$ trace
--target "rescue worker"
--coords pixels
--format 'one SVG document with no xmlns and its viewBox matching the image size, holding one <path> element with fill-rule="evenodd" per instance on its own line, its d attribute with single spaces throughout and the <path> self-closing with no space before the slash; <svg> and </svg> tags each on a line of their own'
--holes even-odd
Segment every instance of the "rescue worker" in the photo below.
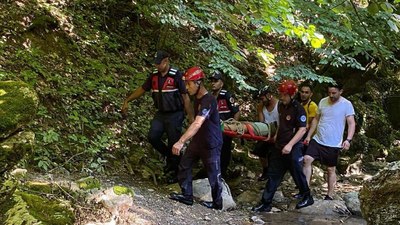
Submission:
<svg viewBox="0 0 400 225">
<path fill-rule="evenodd" d="M 169 198 L 188 205 L 193 205 L 192 175 L 192 169 L 195 163 L 200 159 L 206 169 L 211 188 L 212 198 L 212 202 L 205 201 L 201 203 L 204 207 L 216 209 L 222 209 L 223 205 L 222 198 L 222 182 L 220 170 L 220 158 L 222 143 L 222 132 L 220 126 L 220 121 L 216 99 L 208 92 L 203 83 L 205 75 L 199 67 L 192 67 L 184 74 L 184 78 L 189 95 L 194 96 L 194 108 L 196 116 L 195 120 L 177 142 L 173 146 L 173 154 L 179 155 L 185 143 L 191 138 L 188 148 L 183 153 L 179 167 L 178 181 L 182 192 L 182 194 L 172 193 Z"/>
<path fill-rule="evenodd" d="M 146 91 L 150 91 L 157 111 L 152 119 L 150 129 L 148 135 L 148 140 L 155 149 L 165 157 L 167 163 L 165 168 L 168 178 L 168 183 L 176 182 L 179 162 L 179 156 L 172 154 L 172 145 L 180 138 L 182 131 L 182 126 L 184 118 L 184 109 L 186 110 L 189 122 L 193 122 L 193 113 L 190 106 L 190 100 L 186 88 L 182 79 L 182 72 L 170 66 L 169 57 L 169 53 L 161 50 L 156 53 L 154 60 L 154 63 L 156 70 L 148 76 L 147 80 L 130 95 L 124 100 L 121 111 L 124 116 L 126 116 L 128 109 L 128 103 L 142 96 Z M 165 132 L 167 134 L 168 142 L 167 146 L 163 141 L 162 136 Z"/>
<path fill-rule="evenodd" d="M 278 100 L 273 94 L 270 86 L 266 85 L 266 86 L 260 89 L 258 94 L 256 97 L 259 101 L 257 108 L 257 116 L 259 122 L 268 123 L 279 122 L 278 105 Z M 253 154 L 259 157 L 260 163 L 263 169 L 263 171 L 260 177 L 258 177 L 258 181 L 264 181 L 268 178 L 267 174 L 268 168 L 268 156 L 270 152 L 274 147 L 275 137 L 276 139 L 276 134 L 267 141 L 258 141 L 253 149 L 252 154 Z"/>
<path fill-rule="evenodd" d="M 297 91 L 297 86 L 294 81 L 289 80 L 281 82 L 278 89 L 280 102 L 278 106 L 279 118 L 279 125 L 275 144 L 275 148 L 271 152 L 269 160 L 268 175 L 268 180 L 261 199 L 261 204 L 253 208 L 253 211 L 260 212 L 267 212 L 271 211 L 273 197 L 285 174 L 290 169 L 294 180 L 298 186 L 303 197 L 296 205 L 297 209 L 312 205 L 314 201 L 311 195 L 305 176 L 302 171 L 302 151 L 302 142 L 300 141 L 306 131 L 306 114 L 303 107 L 294 98 Z"/>
<path fill-rule="evenodd" d="M 212 95 L 217 99 L 217 103 L 220 119 L 224 121 L 232 118 L 238 121 L 240 116 L 239 108 L 234 98 L 231 93 L 224 89 L 222 89 L 224 85 L 223 74 L 216 70 L 209 79 L 212 84 Z M 227 178 L 227 172 L 229 164 L 231 160 L 232 150 L 232 137 L 226 136 L 228 135 L 223 135 L 223 143 L 221 151 L 221 173 L 223 178 Z"/>
</svg>

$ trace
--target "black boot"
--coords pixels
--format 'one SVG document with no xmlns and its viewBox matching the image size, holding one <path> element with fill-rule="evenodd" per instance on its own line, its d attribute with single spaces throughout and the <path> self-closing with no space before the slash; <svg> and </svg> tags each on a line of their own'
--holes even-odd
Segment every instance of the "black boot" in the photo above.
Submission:
<svg viewBox="0 0 400 225">
<path fill-rule="evenodd" d="M 292 196 L 296 199 L 302 199 L 304 196 L 304 194 L 300 193 L 298 193 Z"/>
<path fill-rule="evenodd" d="M 176 201 L 180 202 L 187 205 L 193 205 L 193 198 L 191 197 L 184 196 L 183 194 L 171 193 L 169 198 Z"/>
<path fill-rule="evenodd" d="M 215 204 L 211 201 L 204 201 L 200 204 L 208 208 L 213 209 L 222 210 L 223 207 L 224 206 Z"/>
<path fill-rule="evenodd" d="M 268 179 L 267 170 L 267 168 L 263 168 L 263 172 L 261 176 L 256 180 L 260 181 L 264 181 Z"/>
<path fill-rule="evenodd" d="M 252 211 L 257 212 L 270 212 L 272 208 L 271 205 L 272 204 L 262 203 L 261 204 L 252 208 Z"/>
<path fill-rule="evenodd" d="M 311 195 L 309 194 L 307 195 L 305 195 L 301 201 L 297 203 L 296 208 L 297 209 L 298 209 L 312 205 L 314 202 L 314 201 Z"/>
</svg>

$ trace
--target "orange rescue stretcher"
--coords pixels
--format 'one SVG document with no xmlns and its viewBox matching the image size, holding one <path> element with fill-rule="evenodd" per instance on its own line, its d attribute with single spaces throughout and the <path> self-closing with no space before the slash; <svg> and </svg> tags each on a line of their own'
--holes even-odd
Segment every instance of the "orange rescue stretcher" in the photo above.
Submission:
<svg viewBox="0 0 400 225">
<path fill-rule="evenodd" d="M 266 141 L 275 135 L 277 127 L 277 122 L 269 123 L 256 122 L 242 121 L 237 121 L 233 119 L 228 119 L 230 120 L 221 121 L 221 127 L 224 134 L 231 137 L 236 138 L 241 138 L 250 140 L 261 141 Z"/>
</svg>

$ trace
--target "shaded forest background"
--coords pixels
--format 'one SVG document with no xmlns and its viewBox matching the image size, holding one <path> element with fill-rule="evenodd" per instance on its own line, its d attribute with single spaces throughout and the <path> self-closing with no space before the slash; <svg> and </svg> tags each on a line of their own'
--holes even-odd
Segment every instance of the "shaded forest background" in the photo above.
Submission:
<svg viewBox="0 0 400 225">
<path fill-rule="evenodd" d="M 216 70 L 223 71 L 228 77 L 227 88 L 235 92 L 241 105 L 243 120 L 254 120 L 254 109 L 251 91 L 266 84 L 272 84 L 282 79 L 291 78 L 299 81 L 307 79 L 314 81 L 316 88 L 315 101 L 325 95 L 324 83 L 336 80 L 345 83 L 345 96 L 352 100 L 356 108 L 358 125 L 354 143 L 344 165 L 360 160 L 367 165 L 380 161 L 394 161 L 400 158 L 399 128 L 400 64 L 400 29 L 399 1 L 337 1 L 333 0 L 303 1 L 299 0 L 239 1 L 183 1 L 179 0 L 161 1 L 156 0 L 140 1 L 110 0 L 56 0 L 13 1 L 1 0 L 0 8 L 0 80 L 18 80 L 26 82 L 36 90 L 40 99 L 37 116 L 29 128 L 35 132 L 36 140 L 32 151 L 18 166 L 46 172 L 57 170 L 83 174 L 123 172 L 134 174 L 157 181 L 163 178 L 162 163 L 145 138 L 154 109 L 149 94 L 131 104 L 128 119 L 122 118 L 119 111 L 122 101 L 130 91 L 143 83 L 152 68 L 152 58 L 157 49 L 170 51 L 172 64 L 183 70 L 195 65 L 201 66 L 208 74 Z"/>
</svg>

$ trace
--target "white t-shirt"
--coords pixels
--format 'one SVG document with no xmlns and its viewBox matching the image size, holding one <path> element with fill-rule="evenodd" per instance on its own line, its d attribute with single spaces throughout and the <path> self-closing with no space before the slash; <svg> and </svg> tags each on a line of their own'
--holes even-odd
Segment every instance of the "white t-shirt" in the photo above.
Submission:
<svg viewBox="0 0 400 225">
<path fill-rule="evenodd" d="M 344 97 L 340 97 L 338 101 L 333 104 L 333 105 L 329 103 L 329 97 L 325 97 L 319 102 L 317 114 L 319 114 L 320 118 L 317 128 L 316 134 L 314 135 L 313 139 L 320 144 L 325 146 L 334 147 L 342 147 L 343 137 L 346 121 L 347 116 L 351 116 L 355 114 L 355 112 L 352 103 Z"/>
<path fill-rule="evenodd" d="M 278 101 L 277 101 L 272 111 L 268 111 L 266 107 L 264 106 L 262 111 L 264 116 L 264 123 L 271 123 L 277 121 L 275 122 L 279 123 L 279 119 L 278 106 Z"/>
</svg>

